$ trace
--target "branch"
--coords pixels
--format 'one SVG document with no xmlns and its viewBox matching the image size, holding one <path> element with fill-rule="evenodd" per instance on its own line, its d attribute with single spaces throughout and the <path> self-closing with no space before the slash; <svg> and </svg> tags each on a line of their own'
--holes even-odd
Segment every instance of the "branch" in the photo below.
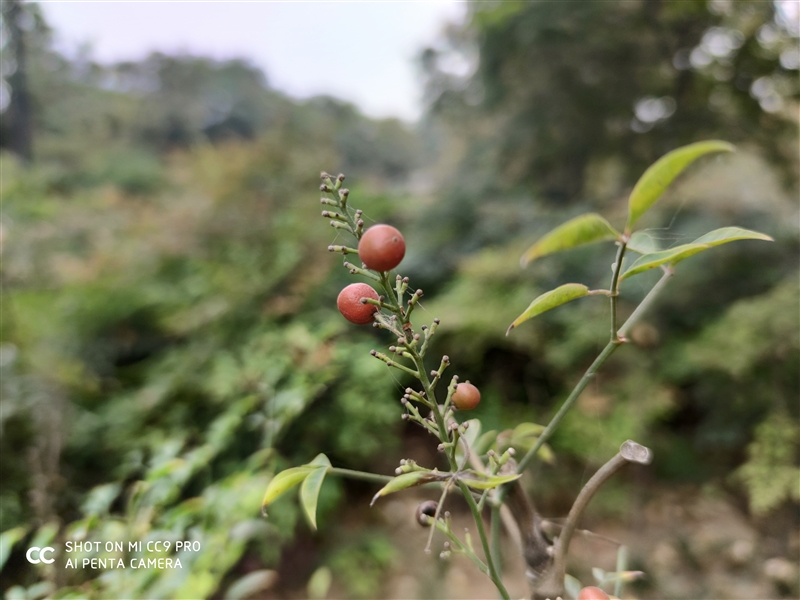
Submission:
<svg viewBox="0 0 800 600">
<path fill-rule="evenodd" d="M 583 488 L 574 502 L 563 528 L 561 535 L 555 543 L 553 563 L 551 567 L 540 581 L 534 583 L 534 592 L 533 597 L 537 599 L 554 598 L 564 595 L 564 580 L 566 569 L 566 559 L 570 543 L 579 521 L 586 507 L 593 496 L 605 482 L 624 466 L 629 463 L 648 464 L 653 460 L 652 450 L 628 439 L 620 448 L 620 452 L 599 469 Z"/>
</svg>

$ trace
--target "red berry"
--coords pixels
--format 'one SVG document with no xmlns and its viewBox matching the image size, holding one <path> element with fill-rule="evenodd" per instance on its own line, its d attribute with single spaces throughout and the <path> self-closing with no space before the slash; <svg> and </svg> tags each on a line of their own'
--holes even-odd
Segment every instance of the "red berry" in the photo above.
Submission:
<svg viewBox="0 0 800 600">
<path fill-rule="evenodd" d="M 368 268 L 378 271 L 390 271 L 399 265 L 405 254 L 405 242 L 401 233 L 394 227 L 380 223 L 368 229 L 361 238 L 358 249 L 360 259 Z"/>
<path fill-rule="evenodd" d="M 472 384 L 468 381 L 457 384 L 456 390 L 452 397 L 452 402 L 455 407 L 460 410 L 471 410 L 477 407 L 481 399 L 481 394 L 477 387 Z"/>
<path fill-rule="evenodd" d="M 361 302 L 361 298 L 369 298 L 375 300 L 379 299 L 377 292 L 370 286 L 364 283 L 355 283 L 347 286 L 340 293 L 337 299 L 337 306 L 342 315 L 349 321 L 355 324 L 367 324 L 373 321 L 373 316 L 379 309 L 377 305 Z"/>
<path fill-rule="evenodd" d="M 609 595 L 599 588 L 594 586 L 585 587 L 579 592 L 577 600 L 609 600 Z"/>
</svg>

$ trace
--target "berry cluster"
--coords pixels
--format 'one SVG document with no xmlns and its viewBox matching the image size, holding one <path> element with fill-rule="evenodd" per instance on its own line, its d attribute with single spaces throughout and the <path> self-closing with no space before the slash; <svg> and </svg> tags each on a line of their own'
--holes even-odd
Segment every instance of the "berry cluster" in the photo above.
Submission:
<svg viewBox="0 0 800 600">
<path fill-rule="evenodd" d="M 374 350 L 370 353 L 391 367 L 395 367 L 419 379 L 423 389 L 417 392 L 409 388 L 401 401 L 408 411 L 403 418 L 417 422 L 442 439 L 443 443 L 454 448 L 459 432 L 448 417 L 455 410 L 471 410 L 477 407 L 481 398 L 479 389 L 469 382 L 458 383 L 458 377 L 453 377 L 444 404 L 437 403 L 434 392 L 442 373 L 449 364 L 449 357 L 443 357 L 439 369 L 430 371 L 430 378 L 422 362 L 439 321 L 435 319 L 430 327 L 423 325 L 420 333 L 415 333 L 410 317 L 423 295 L 423 290 L 409 291 L 409 279 L 397 274 L 392 282 L 389 273 L 401 263 L 407 250 L 405 240 L 399 229 L 387 224 L 376 224 L 365 230 L 362 210 L 353 210 L 348 204 L 350 191 L 342 186 L 344 174 L 334 178 L 323 172 L 320 190 L 325 194 L 320 202 L 327 207 L 322 213 L 332 227 L 352 235 L 357 240 L 357 248 L 343 245 L 330 245 L 328 251 L 341 253 L 344 257 L 344 265 L 351 274 L 363 276 L 373 284 L 353 283 L 342 289 L 337 298 L 338 311 L 351 323 L 362 325 L 372 323 L 374 327 L 390 331 L 397 339 L 396 345 L 389 346 L 389 355 Z M 431 409 L 431 416 L 423 418 L 410 402 L 420 403 Z M 360 266 L 348 260 L 351 254 L 358 254 Z"/>
</svg>

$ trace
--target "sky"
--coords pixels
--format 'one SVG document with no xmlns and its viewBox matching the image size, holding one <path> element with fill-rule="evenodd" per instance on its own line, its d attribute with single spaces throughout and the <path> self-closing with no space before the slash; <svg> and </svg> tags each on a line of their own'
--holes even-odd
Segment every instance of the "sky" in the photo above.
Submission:
<svg viewBox="0 0 800 600">
<path fill-rule="evenodd" d="M 139 59 L 156 50 L 166 53 L 184 52 L 222 58 L 245 58 L 265 71 L 270 86 L 298 98 L 329 94 L 354 103 L 366 114 L 373 117 L 398 117 L 408 121 L 414 121 L 421 113 L 422 84 L 415 60 L 422 48 L 436 42 L 445 23 L 463 21 L 467 4 L 451 0 L 386 2 L 288 1 L 210 2 L 122 1 L 78 2 L 51 0 L 40 3 L 46 19 L 55 32 L 56 48 L 73 55 L 81 45 L 90 44 L 93 59 L 103 63 Z"/>
</svg>

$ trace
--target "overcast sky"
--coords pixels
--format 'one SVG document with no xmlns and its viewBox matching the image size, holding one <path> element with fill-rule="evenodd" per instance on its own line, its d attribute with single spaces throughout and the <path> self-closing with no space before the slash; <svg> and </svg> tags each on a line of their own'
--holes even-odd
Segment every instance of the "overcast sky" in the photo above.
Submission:
<svg viewBox="0 0 800 600">
<path fill-rule="evenodd" d="M 166 52 L 188 52 L 222 58 L 244 57 L 264 69 L 271 86 L 299 98 L 326 93 L 354 102 L 368 115 L 376 117 L 396 116 L 408 120 L 417 119 L 421 110 L 421 86 L 415 60 L 423 46 L 436 42 L 446 22 L 463 20 L 467 4 L 451 0 L 434 2 L 299 2 L 201 2 L 133 1 L 77 2 L 54 0 L 40 2 L 47 21 L 55 31 L 57 48 L 73 54 L 80 44 L 90 43 L 95 59 L 101 62 L 138 59 L 155 50 Z"/>
</svg>

